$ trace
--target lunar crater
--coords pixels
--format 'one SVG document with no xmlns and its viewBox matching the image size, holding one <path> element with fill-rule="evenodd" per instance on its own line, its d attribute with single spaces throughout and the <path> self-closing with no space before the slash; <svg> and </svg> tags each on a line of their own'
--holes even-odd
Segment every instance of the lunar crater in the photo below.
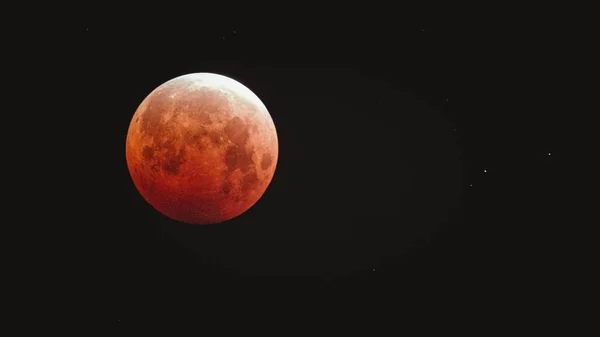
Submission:
<svg viewBox="0 0 600 337">
<path fill-rule="evenodd" d="M 237 145 L 232 145 L 228 146 L 225 155 L 225 162 L 229 170 L 231 171 L 238 168 L 245 173 L 253 167 L 252 150 L 248 151 L 244 148 Z"/>
<path fill-rule="evenodd" d="M 253 189 L 259 182 L 259 178 L 255 171 L 252 171 L 248 173 L 242 178 L 242 188 L 244 191 L 248 191 Z"/>
<path fill-rule="evenodd" d="M 261 168 L 262 170 L 266 170 L 271 166 L 272 162 L 272 158 L 270 154 L 268 153 L 264 153 L 261 160 Z"/>
<path fill-rule="evenodd" d="M 181 166 L 185 162 L 186 148 L 182 147 L 177 150 L 172 148 L 168 150 L 165 156 L 162 166 L 163 170 L 170 175 L 174 175 L 178 174 Z"/>
</svg>

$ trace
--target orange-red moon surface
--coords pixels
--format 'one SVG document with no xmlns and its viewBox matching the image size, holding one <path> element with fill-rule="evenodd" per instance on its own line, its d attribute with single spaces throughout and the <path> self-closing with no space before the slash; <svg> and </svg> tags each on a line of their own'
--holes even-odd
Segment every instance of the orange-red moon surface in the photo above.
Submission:
<svg viewBox="0 0 600 337">
<path fill-rule="evenodd" d="M 253 206 L 262 196 L 273 178 L 278 158 L 278 139 L 274 123 L 266 107 L 250 89 L 233 79 L 213 73 L 193 73 L 171 79 L 153 90 L 142 102 L 134 114 L 129 127 L 126 140 L 126 161 L 133 182 L 144 199 L 159 212 L 172 219 L 191 224 L 210 224 L 222 222 L 239 216 Z"/>
</svg>

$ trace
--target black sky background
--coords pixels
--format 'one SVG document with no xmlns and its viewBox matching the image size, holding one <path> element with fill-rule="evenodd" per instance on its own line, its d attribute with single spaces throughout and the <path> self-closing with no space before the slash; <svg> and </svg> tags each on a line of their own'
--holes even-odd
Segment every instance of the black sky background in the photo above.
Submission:
<svg viewBox="0 0 600 337">
<path fill-rule="evenodd" d="M 86 134 L 92 155 L 80 158 L 86 169 L 80 173 L 89 183 L 82 187 L 81 229 L 72 233 L 84 252 L 72 262 L 84 284 L 79 287 L 97 302 L 93 309 L 118 325 L 138 324 L 199 311 L 217 316 L 250 315 L 266 308 L 271 322 L 302 314 L 309 321 L 374 317 L 381 322 L 393 322 L 409 303 L 445 310 L 468 311 L 473 319 L 486 320 L 505 305 L 522 307 L 545 300 L 541 275 L 550 264 L 534 243 L 548 236 L 554 220 L 546 213 L 559 186 L 546 184 L 556 176 L 562 147 L 556 115 L 543 112 L 543 89 L 532 84 L 540 80 L 542 64 L 534 61 L 546 38 L 528 26 L 479 25 L 475 27 L 440 18 L 397 20 L 391 14 L 378 20 L 311 18 L 300 14 L 300 20 L 281 15 L 263 19 L 217 19 L 204 24 L 145 22 L 118 26 L 97 20 L 82 25 L 77 33 L 84 97 L 91 109 Z M 278 132 L 280 155 L 274 179 L 262 199 L 244 215 L 220 225 L 192 226 L 178 223 L 159 214 L 141 198 L 129 177 L 123 148 L 130 118 L 146 95 L 170 78 L 193 72 L 214 72 L 237 79 L 258 95 L 271 113 Z"/>
</svg>

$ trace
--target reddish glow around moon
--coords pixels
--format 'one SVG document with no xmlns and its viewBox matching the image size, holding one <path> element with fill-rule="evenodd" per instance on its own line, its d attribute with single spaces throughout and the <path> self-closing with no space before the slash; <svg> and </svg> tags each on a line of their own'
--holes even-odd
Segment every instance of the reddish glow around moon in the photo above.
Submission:
<svg viewBox="0 0 600 337">
<path fill-rule="evenodd" d="M 133 182 L 144 199 L 157 210 L 172 219 L 191 224 L 212 224 L 229 220 L 242 214 L 254 205 L 262 196 L 273 178 L 278 158 L 278 138 L 272 118 L 261 100 L 244 85 L 228 77 L 210 73 L 194 73 L 172 79 L 159 86 L 144 99 L 133 116 L 128 130 L 126 142 L 126 160 Z"/>
</svg>

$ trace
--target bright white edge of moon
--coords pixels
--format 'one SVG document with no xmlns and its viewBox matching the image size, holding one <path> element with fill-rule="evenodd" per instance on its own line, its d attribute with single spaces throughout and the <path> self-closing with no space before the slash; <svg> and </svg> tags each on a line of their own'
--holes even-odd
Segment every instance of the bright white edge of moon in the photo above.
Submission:
<svg viewBox="0 0 600 337">
<path fill-rule="evenodd" d="M 186 89 L 192 91 L 207 87 L 220 90 L 226 94 L 232 92 L 246 99 L 257 106 L 263 109 L 266 114 L 270 116 L 266 107 L 257 95 L 252 92 L 251 90 L 241 83 L 231 78 L 219 74 L 203 72 L 204 73 L 192 73 L 176 77 L 164 83 L 163 86 L 184 80 L 189 83 Z"/>
</svg>

